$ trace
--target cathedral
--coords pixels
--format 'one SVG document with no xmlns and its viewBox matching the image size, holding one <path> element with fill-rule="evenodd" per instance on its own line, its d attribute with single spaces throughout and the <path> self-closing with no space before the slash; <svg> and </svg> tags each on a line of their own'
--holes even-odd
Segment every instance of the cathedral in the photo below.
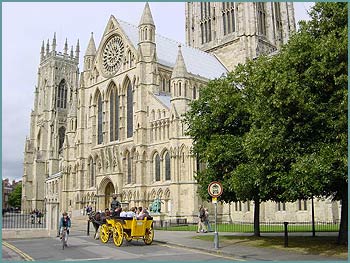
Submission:
<svg viewBox="0 0 350 263">
<path fill-rule="evenodd" d="M 83 71 L 79 71 L 80 42 L 69 50 L 66 40 L 63 52 L 56 51 L 56 35 L 50 43 L 42 43 L 34 105 L 31 113 L 30 132 L 25 142 L 22 205 L 22 210 L 38 208 L 47 210 L 50 220 L 56 221 L 62 211 L 68 211 L 73 215 L 79 215 L 83 208 L 90 205 L 98 211 L 110 206 L 112 193 L 126 206 L 140 206 L 147 207 L 158 197 L 161 201 L 161 213 L 167 218 L 186 218 L 190 221 L 196 220 L 198 208 L 203 202 L 198 196 L 195 175 L 200 166 L 191 152 L 192 139 L 185 135 L 186 128 L 183 122 L 183 115 L 188 109 L 190 102 L 198 98 L 201 89 L 209 80 L 223 76 L 237 65 L 262 54 L 274 53 L 287 41 L 295 29 L 294 9 L 292 2 L 243 2 L 186 2 L 185 6 L 186 22 L 186 45 L 177 42 L 157 34 L 150 6 L 146 3 L 138 25 L 129 24 L 111 15 L 105 27 L 101 42 L 96 45 L 93 34 L 83 55 Z M 234 218 L 252 220 L 252 211 L 248 202 L 221 205 L 218 210 L 223 221 Z M 276 203 L 262 205 L 263 220 L 276 219 Z M 300 200 L 299 204 L 287 204 L 291 208 L 290 215 L 297 220 L 296 212 L 308 206 Z M 329 204 L 325 217 L 331 217 L 333 205 Z M 278 204 L 280 210 L 286 210 L 285 204 Z"/>
</svg>

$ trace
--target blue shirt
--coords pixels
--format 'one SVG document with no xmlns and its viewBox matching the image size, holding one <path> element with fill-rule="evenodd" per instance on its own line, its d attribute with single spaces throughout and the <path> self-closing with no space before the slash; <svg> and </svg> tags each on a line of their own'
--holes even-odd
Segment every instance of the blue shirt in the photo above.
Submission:
<svg viewBox="0 0 350 263">
<path fill-rule="evenodd" d="M 62 227 L 71 227 L 71 221 L 69 217 L 65 218 L 67 219 L 65 221 L 63 216 L 60 221 L 59 227 L 61 228 Z"/>
</svg>

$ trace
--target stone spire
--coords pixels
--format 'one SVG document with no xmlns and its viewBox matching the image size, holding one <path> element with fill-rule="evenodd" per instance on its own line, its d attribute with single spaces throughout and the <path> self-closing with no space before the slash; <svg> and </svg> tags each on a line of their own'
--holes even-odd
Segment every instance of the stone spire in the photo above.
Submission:
<svg viewBox="0 0 350 263">
<path fill-rule="evenodd" d="M 52 51 L 54 51 L 55 53 L 56 49 L 56 31 L 54 34 L 52 45 Z"/>
<path fill-rule="evenodd" d="M 96 54 L 96 48 L 93 35 L 93 32 L 91 32 L 91 35 L 89 43 L 87 49 L 85 53 L 85 56 L 95 56 Z"/>
<path fill-rule="evenodd" d="M 70 54 L 70 56 L 73 60 L 73 44 L 71 47 Z"/>
<path fill-rule="evenodd" d="M 44 59 L 45 53 L 44 54 L 45 50 L 44 40 L 43 39 L 42 43 L 40 55 L 42 55 L 40 57 L 41 61 Z"/>
<path fill-rule="evenodd" d="M 143 13 L 140 21 L 139 26 L 144 25 L 153 25 L 154 27 L 154 23 L 150 8 L 148 3 L 148 1 L 145 5 Z"/>
<path fill-rule="evenodd" d="M 64 55 L 68 55 L 68 46 L 67 39 L 66 37 L 64 48 Z"/>
<path fill-rule="evenodd" d="M 46 51 L 46 55 L 49 55 L 49 39 L 47 40 Z"/>
<path fill-rule="evenodd" d="M 178 55 L 176 61 L 171 77 L 172 79 L 175 78 L 185 78 L 187 75 L 187 71 L 183 56 L 181 50 L 181 45 L 179 45 Z"/>
<path fill-rule="evenodd" d="M 79 43 L 79 39 L 78 38 L 76 47 L 75 52 L 75 57 L 78 61 L 79 59 L 80 47 Z"/>
</svg>

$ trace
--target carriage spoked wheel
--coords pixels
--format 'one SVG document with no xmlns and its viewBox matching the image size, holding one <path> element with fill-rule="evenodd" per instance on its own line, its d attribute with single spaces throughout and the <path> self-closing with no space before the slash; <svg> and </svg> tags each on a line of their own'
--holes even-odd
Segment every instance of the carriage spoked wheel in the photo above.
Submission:
<svg viewBox="0 0 350 263">
<path fill-rule="evenodd" d="M 106 243 L 108 242 L 110 235 L 109 229 L 107 225 L 106 224 L 102 224 L 100 228 L 100 238 L 101 242 Z"/>
<path fill-rule="evenodd" d="M 123 232 L 123 228 L 120 222 L 116 222 L 114 227 L 113 230 L 113 240 L 116 246 L 119 247 L 122 245 L 123 241 L 124 234 Z"/>
<path fill-rule="evenodd" d="M 151 228 L 147 228 L 145 232 L 144 239 L 143 237 L 144 242 L 146 245 L 150 245 L 153 241 L 154 235 L 153 227 L 149 227 Z"/>
</svg>

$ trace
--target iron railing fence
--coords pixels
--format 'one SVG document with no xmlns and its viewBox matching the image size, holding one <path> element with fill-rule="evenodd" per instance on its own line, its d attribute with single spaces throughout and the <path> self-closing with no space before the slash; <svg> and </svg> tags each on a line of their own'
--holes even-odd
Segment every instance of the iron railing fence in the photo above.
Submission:
<svg viewBox="0 0 350 263">
<path fill-rule="evenodd" d="M 31 211 L 23 211 L 21 212 L 5 212 L 2 218 L 2 228 L 5 229 L 25 229 L 38 228 L 43 229 L 41 228 L 46 228 L 46 211 L 38 211 L 41 213 L 34 213 Z"/>
<path fill-rule="evenodd" d="M 163 220 L 159 221 L 154 221 L 154 225 L 155 229 L 163 230 L 184 231 L 197 231 L 197 223 L 187 223 L 186 220 L 182 220 L 179 222 L 168 220 Z M 228 223 L 218 223 L 217 227 L 218 232 L 231 232 L 254 233 L 254 222 L 236 222 Z M 340 226 L 339 222 L 321 221 L 315 221 L 315 232 L 338 232 Z M 263 233 L 273 233 L 284 232 L 284 222 L 260 222 L 260 231 Z M 312 222 L 305 221 L 303 222 L 288 222 L 288 232 L 312 232 Z M 214 231 L 214 222 L 210 222 L 211 228 Z"/>
</svg>

